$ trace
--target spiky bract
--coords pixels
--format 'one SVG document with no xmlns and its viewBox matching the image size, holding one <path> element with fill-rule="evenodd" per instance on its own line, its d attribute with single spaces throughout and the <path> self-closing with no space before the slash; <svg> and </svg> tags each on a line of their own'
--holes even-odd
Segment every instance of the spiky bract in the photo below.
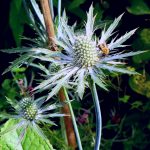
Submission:
<svg viewBox="0 0 150 150">
<path fill-rule="evenodd" d="M 117 39 L 117 36 L 108 43 L 110 37 L 114 34 L 114 30 L 117 26 L 122 17 L 122 14 L 116 19 L 114 21 L 108 28 L 103 30 L 100 38 L 97 38 L 94 34 L 96 27 L 94 26 L 95 18 L 93 14 L 93 6 L 91 6 L 87 15 L 87 21 L 85 24 L 85 31 L 75 33 L 76 23 L 72 26 L 68 26 L 68 20 L 65 11 L 63 14 L 58 25 L 56 38 L 54 39 L 57 45 L 64 50 L 58 54 L 56 54 L 54 59 L 48 60 L 48 58 L 46 55 L 43 57 L 35 57 L 37 58 L 59 64 L 61 69 L 57 72 L 53 74 L 49 73 L 50 78 L 44 81 L 38 86 L 33 90 L 44 90 L 52 87 L 52 91 L 49 94 L 48 99 L 57 93 L 62 86 L 67 85 L 73 85 L 77 86 L 76 91 L 82 100 L 85 87 L 88 85 L 87 79 L 88 75 L 97 85 L 106 90 L 105 77 L 106 75 L 103 70 L 107 70 L 111 72 L 115 72 L 131 74 L 136 74 L 136 72 L 128 70 L 129 69 L 124 68 L 124 63 L 121 61 L 127 57 L 135 55 L 142 53 L 143 52 L 125 52 L 127 53 L 120 52 L 118 48 L 128 46 L 122 44 L 133 35 L 136 29 L 129 32 Z M 107 54 L 103 54 L 103 49 L 99 48 L 101 44 L 106 45 L 108 50 L 109 50 Z"/>
<path fill-rule="evenodd" d="M 56 108 L 63 106 L 60 104 L 51 104 L 44 106 L 45 97 L 42 97 L 35 100 L 31 97 L 24 97 L 24 98 L 20 100 L 20 102 L 15 101 L 8 98 L 7 99 L 7 100 L 11 105 L 14 110 L 15 111 L 10 113 L 12 114 L 5 114 L 1 113 L 0 117 L 6 119 L 10 119 L 8 118 L 14 119 L 19 121 L 19 123 L 12 127 L 11 130 L 9 129 L 0 133 L 0 136 L 12 130 L 22 127 L 22 132 L 24 132 L 25 133 L 21 133 L 20 136 L 25 134 L 26 129 L 30 126 L 31 127 L 41 136 L 44 138 L 46 138 L 46 137 L 39 126 L 39 124 L 43 123 L 47 123 L 52 125 L 56 125 L 52 120 L 51 122 L 50 118 L 57 117 L 61 117 L 65 115 L 65 114 L 50 112 L 53 110 L 58 109 Z"/>
<path fill-rule="evenodd" d="M 131 37 L 135 33 L 136 29 L 130 31 L 126 33 L 120 37 L 117 36 L 111 39 L 110 38 L 114 35 L 114 31 L 118 25 L 123 15 L 123 14 L 116 18 L 110 26 L 106 30 L 106 25 L 99 38 L 94 33 L 97 28 L 94 24 L 96 16 L 92 15 L 94 10 L 92 4 L 87 15 L 87 20 L 85 23 L 85 29 L 75 32 L 76 23 L 70 27 L 68 24 L 68 20 L 65 11 L 60 19 L 59 24 L 56 28 L 57 32 L 56 36 L 54 40 L 60 50 L 55 52 L 43 47 L 46 43 L 46 35 L 45 28 L 43 25 L 44 20 L 40 11 L 38 7 L 35 8 L 38 13 L 39 19 L 41 23 L 41 27 L 39 31 L 34 21 L 33 16 L 29 10 L 29 14 L 33 22 L 33 26 L 39 34 L 40 42 L 36 43 L 36 48 L 27 48 L 8 50 L 9 53 L 14 52 L 28 53 L 23 55 L 12 64 L 5 72 L 10 71 L 13 67 L 27 62 L 26 60 L 30 58 L 30 62 L 37 58 L 41 60 L 50 62 L 50 68 L 47 69 L 45 66 L 31 63 L 29 65 L 36 67 L 42 70 L 46 75 L 47 79 L 37 86 L 34 90 L 39 90 L 52 89 L 48 96 L 47 100 L 58 92 L 62 86 L 70 85 L 76 86 L 76 91 L 82 100 L 84 92 L 85 87 L 88 86 L 87 77 L 89 77 L 98 85 L 104 89 L 108 89 L 106 88 L 105 77 L 109 74 L 105 74 L 104 70 L 107 70 L 111 72 L 115 72 L 131 74 L 135 74 L 137 72 L 131 71 L 124 67 L 125 63 L 122 61 L 127 57 L 143 53 L 143 51 L 133 52 L 126 52 L 118 50 L 128 45 L 122 44 Z M 56 69 L 55 65 L 60 67 Z"/>
</svg>

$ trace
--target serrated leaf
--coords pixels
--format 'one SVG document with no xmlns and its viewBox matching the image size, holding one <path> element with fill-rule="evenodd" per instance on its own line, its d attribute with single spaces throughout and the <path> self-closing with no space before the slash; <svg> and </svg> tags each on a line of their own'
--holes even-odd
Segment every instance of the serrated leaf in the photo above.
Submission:
<svg viewBox="0 0 150 150">
<path fill-rule="evenodd" d="M 24 61 L 28 59 L 30 56 L 30 54 L 25 54 L 21 56 L 12 62 L 12 66 L 11 64 L 3 73 L 4 74 L 12 70 L 13 68 L 18 66 L 22 64 L 23 62 L 24 64 Z"/>
<path fill-rule="evenodd" d="M 30 127 L 28 127 L 26 131 L 26 133 L 24 139 L 23 138 L 22 142 L 18 142 L 19 140 L 20 131 L 13 130 L 4 135 L 0 138 L 0 148 L 4 150 L 31 150 L 35 149 L 44 150 L 54 150 L 52 146 L 48 140 L 45 140 L 41 137 Z M 7 121 L 2 129 L 2 131 L 3 131 L 16 124 L 18 122 L 16 121 L 11 119 Z"/>
<path fill-rule="evenodd" d="M 24 139 L 22 143 L 23 150 L 30 150 L 34 149 L 45 150 L 54 150 L 52 146 L 48 140 L 46 140 L 42 139 L 35 131 L 34 132 L 32 128 L 28 128 L 28 130 Z"/>
<path fill-rule="evenodd" d="M 22 145 L 21 147 L 21 143 L 17 143 L 19 142 L 17 141 L 19 137 L 16 131 L 14 130 L 4 135 L 0 138 L 0 148 L 6 150 L 14 150 L 16 147 L 16 150 L 23 150 Z M 13 126 L 18 123 L 16 122 L 18 121 L 10 120 L 6 122 L 4 126 L 1 130 L 1 132 L 4 131 Z"/>
</svg>

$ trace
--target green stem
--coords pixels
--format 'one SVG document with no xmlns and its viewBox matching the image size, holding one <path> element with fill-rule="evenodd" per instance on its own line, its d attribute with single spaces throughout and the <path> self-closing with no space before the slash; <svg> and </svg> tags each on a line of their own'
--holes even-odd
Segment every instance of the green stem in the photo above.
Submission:
<svg viewBox="0 0 150 150">
<path fill-rule="evenodd" d="M 62 118 L 60 118 L 61 130 L 63 138 L 64 140 L 65 138 L 65 142 L 67 146 L 68 144 L 66 132 L 65 124 L 64 123 L 64 119 Z"/>
<path fill-rule="evenodd" d="M 74 113 L 72 107 L 71 103 L 70 102 L 69 97 L 65 88 L 64 87 L 64 92 L 66 97 L 67 103 L 68 103 L 71 115 L 74 128 L 75 132 L 78 145 L 79 150 L 83 150 L 80 137 L 77 125 Z"/>
<path fill-rule="evenodd" d="M 94 82 L 92 80 L 90 83 L 91 91 L 95 107 L 96 119 L 96 139 L 95 146 L 94 150 L 99 150 L 100 148 L 101 139 L 102 129 L 102 122 L 101 111 L 98 97 L 96 87 Z"/>
</svg>

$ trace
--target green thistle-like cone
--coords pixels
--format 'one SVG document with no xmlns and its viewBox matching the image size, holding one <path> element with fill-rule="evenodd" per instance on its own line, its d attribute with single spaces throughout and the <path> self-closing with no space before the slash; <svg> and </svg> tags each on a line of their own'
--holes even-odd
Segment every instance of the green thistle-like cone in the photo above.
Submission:
<svg viewBox="0 0 150 150">
<path fill-rule="evenodd" d="M 98 54 L 96 48 L 95 43 L 88 38 L 89 37 L 84 36 L 81 36 L 77 37 L 73 48 L 74 50 L 74 62 L 75 64 L 80 66 L 81 67 L 90 67 L 94 65 L 95 65 L 95 63 L 99 60 L 98 58 Z"/>
<path fill-rule="evenodd" d="M 22 128 L 19 131 L 20 134 L 18 135 L 19 139 L 17 141 L 21 142 L 23 140 L 24 136 L 26 133 L 27 129 L 29 126 L 34 130 L 44 139 L 46 139 L 46 135 L 43 132 L 39 125 L 40 124 L 47 124 L 56 125 L 52 120 L 51 122 L 50 118 L 58 117 L 62 117 L 66 115 L 59 113 L 55 112 L 55 113 L 49 111 L 51 111 L 56 109 L 59 107 L 61 107 L 61 104 L 56 104 L 56 103 L 49 105 L 44 103 L 45 99 L 46 101 L 45 97 L 41 97 L 37 99 L 34 99 L 34 96 L 31 97 L 27 96 L 20 99 L 22 100 L 18 102 L 17 100 L 15 101 L 8 98 L 7 99 L 9 103 L 14 111 L 9 114 L 5 114 L 4 113 L 3 118 L 9 119 L 14 119 L 15 123 L 13 126 L 5 130 L 0 132 L 0 137 L 5 134 L 13 130 L 19 129 Z"/>
<path fill-rule="evenodd" d="M 36 105 L 36 103 L 35 105 L 30 97 L 25 97 L 27 98 L 23 98 L 20 104 L 20 106 L 21 106 L 24 118 L 28 120 L 34 120 L 37 113 L 38 109 Z"/>
<path fill-rule="evenodd" d="M 24 118 L 28 120 L 34 120 L 36 116 L 38 109 L 36 105 L 35 104 L 31 104 L 31 105 L 23 109 L 24 114 Z"/>
<path fill-rule="evenodd" d="M 58 72 L 61 68 L 60 65 L 56 64 L 57 63 L 52 63 L 49 68 L 50 73 L 54 73 Z"/>
<path fill-rule="evenodd" d="M 21 108 L 23 108 L 23 109 L 29 106 L 33 103 L 31 98 L 30 97 L 26 97 L 22 99 L 20 103 Z"/>
</svg>

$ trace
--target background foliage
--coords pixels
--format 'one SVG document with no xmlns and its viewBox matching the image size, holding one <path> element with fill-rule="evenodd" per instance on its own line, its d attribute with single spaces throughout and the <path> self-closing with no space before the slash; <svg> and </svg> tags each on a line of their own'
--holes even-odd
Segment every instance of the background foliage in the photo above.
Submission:
<svg viewBox="0 0 150 150">
<path fill-rule="evenodd" d="M 134 57 L 127 62 L 133 67 L 129 69 L 135 69 L 142 75 L 136 75 L 132 76 L 111 74 L 110 83 L 110 92 L 105 92 L 98 89 L 100 100 L 101 98 L 101 104 L 103 120 L 103 135 L 101 150 L 114 150 L 118 149 L 123 150 L 146 150 L 150 149 L 150 118 L 149 120 L 150 112 L 150 74 L 149 70 L 150 66 L 150 51 Z M 150 50 L 150 2 L 145 0 L 93 0 L 93 3 L 97 17 L 96 23 L 99 25 L 104 26 L 104 21 L 108 24 L 116 17 L 125 11 L 125 13 L 119 28 L 121 34 L 134 28 L 139 27 L 139 28 L 134 37 L 125 44 L 133 44 L 128 49 L 139 50 Z M 29 25 L 30 22 L 27 17 L 21 0 L 2 0 L 0 3 L 0 49 L 11 48 L 18 46 L 30 44 L 26 40 L 22 40 L 21 37 L 35 37 L 36 35 Z M 76 113 L 82 140 L 85 150 L 90 150 L 93 148 L 95 132 L 95 125 L 94 123 L 95 119 L 93 105 L 90 94 L 87 94 L 82 102 L 73 102 L 73 107 Z M 84 0 L 63 0 L 62 7 L 66 9 L 66 11 L 69 16 L 69 23 L 72 24 L 77 20 L 81 27 L 82 26 L 85 19 L 85 13 L 91 4 L 91 0 L 86 1 Z M 5 96 L 14 99 L 18 96 L 18 89 L 10 73 L 0 77 L 1 88 L 0 86 L 0 110 L 6 111 L 9 107 L 5 100 Z M 51 137 L 51 144 L 57 149 L 66 149 L 61 140 L 60 131 L 59 129 L 52 129 L 50 132 L 54 135 Z M 18 57 L 15 55 L 10 55 L 0 52 L 0 72 L 2 73 L 11 61 Z M 17 78 L 23 78 L 24 74 L 28 72 L 28 68 L 23 70 L 15 71 Z M 54 0 L 54 7 L 55 15 L 57 15 L 57 0 Z M 3 121 L 0 119 L 3 129 Z M 30 78 L 30 77 L 27 73 L 27 77 Z M 99 35 L 100 31 L 96 33 Z M 88 89 L 86 93 L 89 93 Z"/>
</svg>

